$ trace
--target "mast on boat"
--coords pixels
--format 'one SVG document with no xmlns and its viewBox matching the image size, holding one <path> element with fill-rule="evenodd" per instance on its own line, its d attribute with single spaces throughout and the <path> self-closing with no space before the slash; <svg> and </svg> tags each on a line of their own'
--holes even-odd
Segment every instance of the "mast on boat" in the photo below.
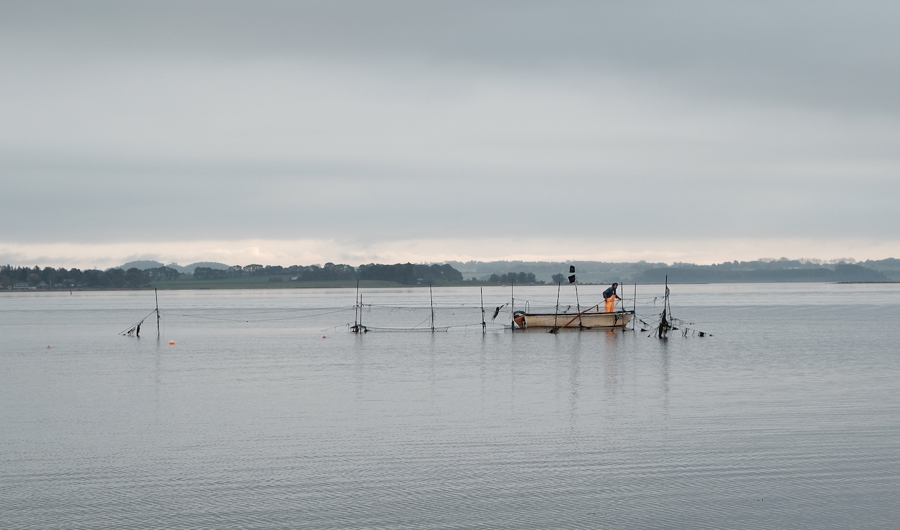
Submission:
<svg viewBox="0 0 900 530">
<path fill-rule="evenodd" d="M 575 266 L 570 264 L 570 271 L 571 275 L 569 278 L 571 283 L 575 284 L 574 285 L 576 297 L 576 309 L 579 315 L 578 317 L 579 321 L 579 327 L 583 327 L 583 321 L 581 317 L 582 312 L 580 308 L 580 303 L 577 284 L 577 278 L 575 274 Z M 557 311 L 558 313 L 558 306 Z"/>
</svg>

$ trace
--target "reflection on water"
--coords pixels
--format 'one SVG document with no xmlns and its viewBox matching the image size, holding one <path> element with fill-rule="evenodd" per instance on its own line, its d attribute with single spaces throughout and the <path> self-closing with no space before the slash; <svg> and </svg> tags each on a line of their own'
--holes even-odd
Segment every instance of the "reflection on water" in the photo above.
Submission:
<svg viewBox="0 0 900 530">
<path fill-rule="evenodd" d="M 618 335 L 616 331 L 611 331 L 602 332 L 605 344 L 608 346 L 604 351 L 604 372 L 605 376 L 604 380 L 607 393 L 611 395 L 616 393 L 618 382 L 618 360 L 617 353 L 618 349 L 613 346 Z"/>
<path fill-rule="evenodd" d="M 410 528 L 786 527 L 887 528 L 897 521 L 900 362 L 895 352 L 899 288 L 892 285 L 673 286 L 673 312 L 714 333 L 714 337 L 658 340 L 639 332 L 512 333 L 495 326 L 483 336 L 477 290 L 435 289 L 435 318 L 449 333 L 347 333 L 353 314 L 353 290 L 160 293 L 164 332 L 160 341 L 145 326 L 141 340 L 115 335 L 147 313 L 147 293 L 0 294 L 0 519 L 7 528 L 159 528 L 182 527 Z M 426 289 L 367 291 L 364 318 L 374 324 L 414 327 L 431 313 Z M 556 288 L 516 288 L 517 304 L 554 305 Z M 502 305 L 509 291 L 485 288 L 485 305 Z M 658 309 L 651 302 L 655 287 L 646 287 L 646 303 L 637 310 L 650 318 Z M 583 300 L 598 295 L 588 286 L 580 294 Z"/>
</svg>

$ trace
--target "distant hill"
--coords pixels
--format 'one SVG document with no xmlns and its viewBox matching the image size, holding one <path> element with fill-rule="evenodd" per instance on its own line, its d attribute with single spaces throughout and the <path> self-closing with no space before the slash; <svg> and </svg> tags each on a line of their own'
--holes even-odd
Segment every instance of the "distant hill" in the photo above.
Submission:
<svg viewBox="0 0 900 530">
<path fill-rule="evenodd" d="M 180 272 L 187 274 L 193 274 L 194 270 L 198 267 L 204 267 L 213 269 L 218 270 L 226 270 L 230 268 L 230 266 L 222 263 L 216 262 L 198 262 L 182 267 L 180 267 L 174 264 L 167 266 L 174 268 Z"/>
<path fill-rule="evenodd" d="M 163 264 L 157 261 L 149 260 L 140 260 L 136 261 L 132 261 L 116 267 L 111 267 L 121 269 L 126 271 L 132 268 L 136 268 L 140 270 L 144 270 L 152 268 L 157 268 L 163 266 Z"/>
<path fill-rule="evenodd" d="M 177 270 L 179 273 L 188 274 L 193 274 L 195 268 L 200 267 L 204 267 L 221 270 L 225 270 L 231 268 L 228 265 L 216 262 L 198 262 L 185 266 L 181 266 L 175 263 L 171 263 L 164 266 Z M 152 260 L 140 260 L 129 262 L 117 267 L 112 267 L 128 271 L 131 268 L 136 268 L 140 270 L 144 270 L 162 267 L 164 264 L 160 262 Z"/>
<path fill-rule="evenodd" d="M 886 276 L 893 281 L 900 281 L 900 260 L 893 258 L 886 258 L 888 259 L 876 260 L 868 260 L 859 264 L 884 274 Z"/>
</svg>

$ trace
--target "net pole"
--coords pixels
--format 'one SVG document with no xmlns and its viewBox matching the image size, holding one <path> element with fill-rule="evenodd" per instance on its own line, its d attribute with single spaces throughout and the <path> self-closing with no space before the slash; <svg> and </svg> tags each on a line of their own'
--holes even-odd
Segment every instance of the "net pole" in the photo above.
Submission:
<svg viewBox="0 0 900 530">
<path fill-rule="evenodd" d="M 155 300 L 156 304 L 155 313 L 156 311 L 157 329 L 157 337 L 159 340 L 160 336 L 160 318 L 158 302 L 158 292 L 156 288 L 154 288 Z"/>
<path fill-rule="evenodd" d="M 434 319 L 434 314 L 433 295 L 432 286 L 430 283 L 429 286 L 430 299 L 431 309 L 431 330 L 433 334 L 435 332 Z"/>
<path fill-rule="evenodd" d="M 483 287 L 480 288 L 481 308 L 481 321 L 483 332 L 483 334 L 486 334 L 486 330 L 485 313 L 483 297 Z"/>
</svg>

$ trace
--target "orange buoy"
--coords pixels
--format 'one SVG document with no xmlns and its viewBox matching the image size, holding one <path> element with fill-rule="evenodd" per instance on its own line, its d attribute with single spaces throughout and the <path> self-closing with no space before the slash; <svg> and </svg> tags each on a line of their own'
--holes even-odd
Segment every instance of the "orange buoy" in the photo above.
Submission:
<svg viewBox="0 0 900 530">
<path fill-rule="evenodd" d="M 175 341 L 174 340 L 170 340 L 169 343 L 169 345 L 175 345 Z"/>
<path fill-rule="evenodd" d="M 326 336 L 322 336 L 323 339 L 328 338 Z"/>
</svg>

